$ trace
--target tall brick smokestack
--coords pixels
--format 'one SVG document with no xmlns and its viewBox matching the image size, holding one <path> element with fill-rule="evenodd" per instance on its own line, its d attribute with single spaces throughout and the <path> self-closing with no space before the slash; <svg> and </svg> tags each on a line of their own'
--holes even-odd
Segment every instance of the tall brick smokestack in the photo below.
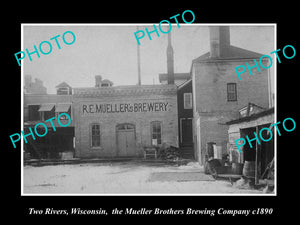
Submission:
<svg viewBox="0 0 300 225">
<path fill-rule="evenodd" d="M 230 30 L 229 26 L 211 26 L 209 27 L 210 41 L 210 58 L 215 58 L 224 57 L 226 53 L 227 49 L 230 45 Z"/>
<path fill-rule="evenodd" d="M 168 84 L 174 84 L 174 54 L 173 49 L 171 43 L 171 35 L 169 31 L 168 35 L 168 39 L 167 54 L 167 76 Z"/>
<path fill-rule="evenodd" d="M 141 70 L 140 55 L 140 46 L 137 42 L 137 57 L 138 71 L 138 85 L 141 85 Z M 137 25 L 137 31 L 139 31 L 139 27 Z"/>
<path fill-rule="evenodd" d="M 101 87 L 102 79 L 103 78 L 99 75 L 96 75 L 95 78 L 95 87 Z"/>
</svg>

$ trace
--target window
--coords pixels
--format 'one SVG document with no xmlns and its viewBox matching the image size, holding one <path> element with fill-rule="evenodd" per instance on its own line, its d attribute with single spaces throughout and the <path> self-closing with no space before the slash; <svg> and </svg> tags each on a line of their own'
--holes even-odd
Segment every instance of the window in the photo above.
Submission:
<svg viewBox="0 0 300 225">
<path fill-rule="evenodd" d="M 192 109 L 192 93 L 184 93 L 184 109 Z"/>
<path fill-rule="evenodd" d="M 227 101 L 237 101 L 237 94 L 236 83 L 227 83 Z"/>
<path fill-rule="evenodd" d="M 154 145 L 160 145 L 161 143 L 161 137 L 162 131 L 161 122 L 159 121 L 155 121 L 151 122 L 151 144 Z"/>
<path fill-rule="evenodd" d="M 67 95 L 71 94 L 69 88 L 70 87 L 61 87 L 57 89 L 57 95 Z"/>
<path fill-rule="evenodd" d="M 91 147 L 100 147 L 100 124 L 92 124 L 91 127 Z"/>
<path fill-rule="evenodd" d="M 38 110 L 39 110 L 40 106 L 38 105 L 28 105 L 28 120 L 31 121 L 36 121 L 40 120 L 40 114 Z"/>
</svg>

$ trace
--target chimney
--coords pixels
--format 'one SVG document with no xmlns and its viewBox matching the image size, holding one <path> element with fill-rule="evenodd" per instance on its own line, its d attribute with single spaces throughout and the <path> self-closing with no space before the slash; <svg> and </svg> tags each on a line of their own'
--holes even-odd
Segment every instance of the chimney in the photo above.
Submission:
<svg viewBox="0 0 300 225">
<path fill-rule="evenodd" d="M 215 58 L 224 57 L 226 56 L 226 52 L 228 48 L 230 45 L 230 30 L 229 26 L 211 26 L 209 27 L 210 39 L 210 58 Z"/>
<path fill-rule="evenodd" d="M 103 78 L 99 75 L 96 75 L 95 78 L 95 87 L 99 87 L 97 88 L 101 87 L 102 79 Z"/>
<path fill-rule="evenodd" d="M 173 49 L 171 43 L 171 35 L 169 31 L 168 35 L 168 39 L 167 54 L 167 78 L 168 84 L 174 84 L 174 56 Z"/>
</svg>

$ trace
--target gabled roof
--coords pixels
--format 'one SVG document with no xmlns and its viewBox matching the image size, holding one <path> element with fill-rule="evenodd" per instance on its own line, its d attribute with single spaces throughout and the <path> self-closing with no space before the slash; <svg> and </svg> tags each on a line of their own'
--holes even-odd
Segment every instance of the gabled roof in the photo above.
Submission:
<svg viewBox="0 0 300 225">
<path fill-rule="evenodd" d="M 240 59 L 257 59 L 261 57 L 262 55 L 262 54 L 248 50 L 231 45 L 227 46 L 229 47 L 226 47 L 225 51 L 221 52 L 224 54 L 220 57 L 216 58 L 210 58 L 210 52 L 208 52 L 200 56 L 192 61 L 192 63 L 194 63 L 202 61 L 208 61 L 221 60 Z"/>
<path fill-rule="evenodd" d="M 243 122 L 250 121 L 264 116 L 269 115 L 274 113 L 274 107 L 273 107 L 271 108 L 270 108 L 266 110 L 259 112 L 255 114 L 249 115 L 251 116 L 242 117 L 238 119 L 231 120 L 225 123 L 226 125 L 237 124 Z"/>
<path fill-rule="evenodd" d="M 55 87 L 57 88 L 66 87 L 73 88 L 65 82 L 63 82 L 59 84 Z"/>
<path fill-rule="evenodd" d="M 42 104 L 38 111 L 41 112 L 47 111 L 51 111 L 55 105 L 55 103 L 45 103 L 47 104 Z"/>
</svg>

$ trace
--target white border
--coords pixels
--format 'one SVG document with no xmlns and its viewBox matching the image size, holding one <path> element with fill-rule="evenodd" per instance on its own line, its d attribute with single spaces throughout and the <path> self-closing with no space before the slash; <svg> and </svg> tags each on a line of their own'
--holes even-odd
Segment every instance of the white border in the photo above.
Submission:
<svg viewBox="0 0 300 225">
<path fill-rule="evenodd" d="M 24 144 L 22 138 L 21 139 L 21 179 L 21 196 L 277 196 L 277 135 L 275 135 L 275 154 L 274 152 L 275 161 L 274 168 L 275 166 L 274 189 L 274 194 L 247 194 L 241 193 L 227 194 L 219 194 L 213 193 L 209 194 L 205 193 L 199 194 L 184 194 L 186 193 L 178 194 L 157 193 L 155 194 L 151 193 L 141 194 L 122 194 L 118 193 L 92 194 L 87 193 L 85 194 L 55 193 L 46 194 L 38 193 L 24 193 L 23 173 L 24 173 L 23 167 L 24 165 L 23 150 Z M 135 23 L 131 24 L 109 23 L 97 23 L 93 24 L 89 23 L 68 23 L 70 24 L 63 23 L 21 23 L 21 51 L 25 50 L 24 49 L 23 40 L 24 26 L 138 26 L 152 26 L 153 24 L 149 23 Z M 277 23 L 192 23 L 190 24 L 180 24 L 180 26 L 227 26 L 225 25 L 234 26 L 274 26 L 274 41 L 275 51 L 277 48 Z M 274 101 L 275 121 L 277 121 L 277 60 L 275 60 L 274 67 Z M 24 82 L 23 75 L 23 61 L 21 61 L 21 130 L 23 130 L 24 119 L 23 112 L 24 97 L 23 82 Z M 172 25 L 176 25 L 176 23 L 171 23 Z M 159 23 L 153 23 L 156 25 Z"/>
<path fill-rule="evenodd" d="M 275 60 L 276 62 L 274 65 L 274 101 L 273 99 L 274 108 L 275 122 L 277 122 L 277 60 Z M 275 150 L 274 155 L 275 161 L 274 166 L 275 170 L 274 183 L 274 192 L 277 197 L 277 185 L 278 187 L 277 180 L 277 135 L 275 135 Z M 277 24 L 275 24 L 274 29 L 274 42 L 275 50 L 277 50 Z"/>
<path fill-rule="evenodd" d="M 24 106 L 23 108 L 24 102 L 24 77 L 23 72 L 24 74 L 23 65 L 23 61 L 21 61 L 21 130 L 24 130 L 24 114 L 23 116 L 24 110 Z M 24 160 L 23 156 L 24 156 L 23 152 L 24 146 L 24 142 L 21 137 L 20 143 L 21 141 L 21 196 L 25 195 L 24 192 L 23 188 L 24 188 L 23 182 L 24 172 L 23 167 L 24 169 Z M 23 24 L 21 24 L 21 50 L 22 52 L 24 48 L 23 41 Z"/>
</svg>

